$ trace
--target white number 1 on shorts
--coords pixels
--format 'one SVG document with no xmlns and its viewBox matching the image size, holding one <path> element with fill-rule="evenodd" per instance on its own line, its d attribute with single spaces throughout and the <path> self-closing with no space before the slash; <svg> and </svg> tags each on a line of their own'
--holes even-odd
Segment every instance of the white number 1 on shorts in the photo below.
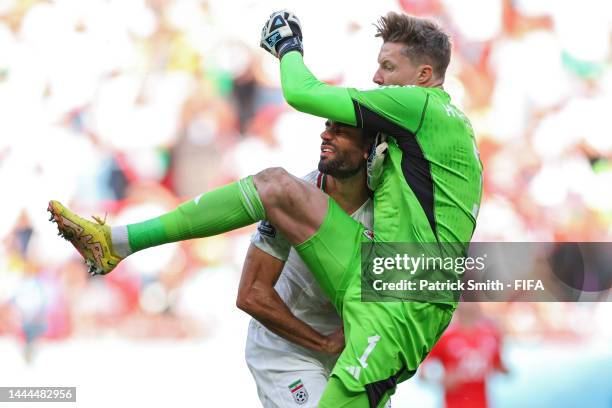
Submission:
<svg viewBox="0 0 612 408">
<path fill-rule="evenodd" d="M 366 361 L 369 356 L 375 347 L 377 343 L 381 338 L 379 335 L 375 335 L 368 338 L 368 345 L 362 356 L 358 359 L 362 367 L 365 369 L 368 365 Z"/>
</svg>

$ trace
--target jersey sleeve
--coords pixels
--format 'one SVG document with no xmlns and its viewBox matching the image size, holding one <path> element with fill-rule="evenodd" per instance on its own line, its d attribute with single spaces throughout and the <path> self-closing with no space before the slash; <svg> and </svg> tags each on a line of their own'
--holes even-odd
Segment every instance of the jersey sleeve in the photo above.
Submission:
<svg viewBox="0 0 612 408">
<path fill-rule="evenodd" d="M 428 96 L 422 88 L 414 86 L 390 86 L 369 90 L 359 90 L 352 88 L 348 89 L 356 114 L 356 127 L 379 131 L 391 136 L 400 137 L 406 134 L 406 130 L 414 134 L 419 129 L 428 100 Z"/>
<path fill-rule="evenodd" d="M 291 247 L 290 243 L 280 233 L 276 228 L 267 221 L 263 220 L 258 224 L 256 232 L 251 236 L 251 243 L 261 250 L 274 257 L 282 261 L 286 261 L 288 257 Z"/>
<path fill-rule="evenodd" d="M 251 243 L 261 250 L 274 257 L 282 261 L 286 261 L 292 246 L 283 235 L 271 224 L 268 221 L 264 220 L 258 224 L 256 232 L 251 237 Z M 306 182 L 315 185 L 319 188 L 321 188 L 322 178 L 322 174 L 317 171 L 314 171 L 301 178 Z"/>
<path fill-rule="evenodd" d="M 382 132 L 392 136 L 399 137 L 406 133 L 406 129 L 414 133 L 418 130 L 427 102 L 427 95 L 422 88 L 407 86 L 393 86 L 363 91 L 352 88 L 347 88 L 332 86 L 319 81 L 307 68 L 300 53 L 296 52 L 288 52 L 281 61 L 281 82 L 284 96 L 287 102 L 296 109 L 303 112 L 366 129 Z"/>
<path fill-rule="evenodd" d="M 289 52 L 281 59 L 281 83 L 284 97 L 289 105 L 302 112 L 354 126 L 356 126 L 355 113 L 351 98 L 346 88 L 332 86 L 318 80 L 304 64 L 302 55 L 298 52 Z"/>
</svg>

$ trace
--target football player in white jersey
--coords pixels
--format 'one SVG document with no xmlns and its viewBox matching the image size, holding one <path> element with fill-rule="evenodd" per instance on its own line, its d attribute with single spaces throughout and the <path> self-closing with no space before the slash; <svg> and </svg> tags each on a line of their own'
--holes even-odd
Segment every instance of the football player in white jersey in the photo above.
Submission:
<svg viewBox="0 0 612 408">
<path fill-rule="evenodd" d="M 237 299 L 238 307 L 253 316 L 249 326 L 245 353 L 247 364 L 256 382 L 260 400 L 265 408 L 280 407 L 316 407 L 338 356 L 344 346 L 342 323 L 335 309 L 297 253 L 270 223 L 262 221 L 254 235 L 245 261 Z M 323 132 L 318 170 L 307 175 L 302 179 L 315 185 L 333 198 L 341 208 L 370 230 L 373 222 L 373 205 L 366 182 L 366 162 L 374 137 L 357 128 L 335 122 L 327 121 Z"/>
</svg>

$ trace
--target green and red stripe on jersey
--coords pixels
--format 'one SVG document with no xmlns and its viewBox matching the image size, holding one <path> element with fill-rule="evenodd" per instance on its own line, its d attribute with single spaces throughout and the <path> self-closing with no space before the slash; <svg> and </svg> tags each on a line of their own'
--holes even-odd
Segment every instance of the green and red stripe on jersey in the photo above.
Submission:
<svg viewBox="0 0 612 408">
<path fill-rule="evenodd" d="M 298 379 L 293 383 L 288 386 L 289 390 L 290 388 L 291 393 L 295 393 L 296 392 L 300 389 L 304 387 L 304 384 L 303 384 L 301 379 Z"/>
<path fill-rule="evenodd" d="M 323 173 L 319 172 L 317 178 L 316 182 L 316 186 L 323 191 L 325 191 L 326 179 L 326 175 Z"/>
</svg>

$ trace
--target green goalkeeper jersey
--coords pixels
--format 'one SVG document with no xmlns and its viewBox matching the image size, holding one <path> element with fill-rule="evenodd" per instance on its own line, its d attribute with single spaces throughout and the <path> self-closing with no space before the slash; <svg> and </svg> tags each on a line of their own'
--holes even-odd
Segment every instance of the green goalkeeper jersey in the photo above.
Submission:
<svg viewBox="0 0 612 408">
<path fill-rule="evenodd" d="M 305 66 L 301 55 L 297 52 L 289 52 L 281 60 L 281 76 L 283 91 L 287 102 L 300 111 L 355 126 L 381 132 L 388 136 L 389 149 L 381 181 L 375 192 L 374 231 L 377 242 L 444 242 L 469 243 L 474 230 L 482 192 L 482 168 L 470 122 L 462 112 L 451 104 L 449 95 L 443 89 L 412 86 L 387 86 L 365 91 L 331 86 L 317 80 Z"/>
</svg>

